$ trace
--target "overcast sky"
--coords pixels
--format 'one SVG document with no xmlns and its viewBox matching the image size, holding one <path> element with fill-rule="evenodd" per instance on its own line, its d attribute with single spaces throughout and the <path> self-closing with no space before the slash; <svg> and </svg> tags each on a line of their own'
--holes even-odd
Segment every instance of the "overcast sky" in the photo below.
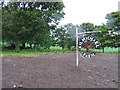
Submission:
<svg viewBox="0 0 120 90">
<path fill-rule="evenodd" d="M 63 0 L 64 6 L 65 4 L 64 12 L 66 13 L 64 19 L 61 20 L 60 25 L 63 25 L 69 23 L 73 23 L 74 25 L 76 24 L 80 25 L 81 23 L 88 22 L 92 23 L 96 25 L 101 25 L 103 22 L 105 25 L 106 21 L 105 18 L 106 14 L 110 13 L 111 12 L 118 11 L 118 3 L 120 0 Z"/>
<path fill-rule="evenodd" d="M 120 0 L 62 0 L 65 6 L 64 11 L 66 13 L 64 17 L 64 19 L 62 19 L 59 25 L 63 25 L 69 23 L 73 23 L 75 26 L 76 24 L 80 25 L 81 23 L 88 22 L 92 23 L 96 25 L 101 25 L 103 23 L 105 24 L 106 23 L 106 19 L 105 18 L 106 14 L 107 14 L 111 12 L 118 11 L 118 3 Z M 8 0 L 3 0 L 6 1 L 10 1 Z"/>
</svg>

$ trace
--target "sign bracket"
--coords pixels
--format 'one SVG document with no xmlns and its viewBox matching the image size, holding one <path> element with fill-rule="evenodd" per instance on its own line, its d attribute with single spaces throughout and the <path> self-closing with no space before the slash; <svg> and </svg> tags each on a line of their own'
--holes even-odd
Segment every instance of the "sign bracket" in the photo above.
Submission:
<svg viewBox="0 0 120 90">
<path fill-rule="evenodd" d="M 79 50 L 78 49 L 78 35 L 81 34 L 86 34 L 93 33 L 102 32 L 100 31 L 94 31 L 86 32 L 78 33 L 78 30 L 76 26 L 76 66 L 80 65 L 79 64 L 78 55 Z"/>
</svg>

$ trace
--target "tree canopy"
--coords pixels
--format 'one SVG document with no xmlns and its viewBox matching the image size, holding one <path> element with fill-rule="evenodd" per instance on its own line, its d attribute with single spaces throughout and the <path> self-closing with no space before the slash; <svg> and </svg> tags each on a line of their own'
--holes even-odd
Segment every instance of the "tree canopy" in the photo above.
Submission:
<svg viewBox="0 0 120 90">
<path fill-rule="evenodd" d="M 30 45 L 30 49 L 31 48 L 33 44 L 35 50 L 37 50 L 37 48 L 44 48 L 49 49 L 51 45 L 52 46 L 58 45 L 64 49 L 65 48 L 71 49 L 72 45 L 73 46 L 75 47 L 76 33 L 76 28 L 78 28 L 78 33 L 82 32 L 97 31 L 97 30 L 102 31 L 98 33 L 79 35 L 79 38 L 83 37 L 88 35 L 96 37 L 101 43 L 101 46 L 102 48 L 107 47 L 119 47 L 120 43 L 120 12 L 113 12 L 106 14 L 105 20 L 106 18 L 107 22 L 105 24 L 101 25 L 94 25 L 93 23 L 87 22 L 83 22 L 82 24 L 78 25 L 74 25 L 71 23 L 58 27 L 57 27 L 60 22 L 61 19 L 64 18 L 65 12 L 64 14 L 63 8 L 65 7 L 63 3 L 64 2 L 8 2 L 7 4 L 4 2 L 2 2 L 2 18 L 3 16 L 2 23 L 2 36 L 3 42 L 7 42 L 10 43 L 11 47 L 13 44 L 15 47 L 15 51 L 19 51 L 20 48 L 25 46 L 25 43 L 28 43 Z"/>
<path fill-rule="evenodd" d="M 97 30 L 101 30 L 102 32 L 97 34 L 96 33 L 97 37 L 99 37 L 99 39 L 101 42 L 101 46 L 104 47 L 116 47 L 114 48 L 119 47 L 120 37 L 119 31 L 120 29 L 120 12 L 112 12 L 108 14 L 107 14 L 105 18 L 107 19 L 107 23 L 96 27 Z"/>
<path fill-rule="evenodd" d="M 3 31 L 2 33 L 3 37 L 3 41 L 7 41 L 12 43 L 15 44 L 16 48 L 16 51 L 19 51 L 19 48 L 20 44 L 25 43 L 32 43 L 36 46 L 35 47 L 39 44 L 46 44 L 46 40 L 49 39 L 50 34 L 50 30 L 52 30 L 59 22 L 62 17 L 63 19 L 63 17 L 65 13 L 63 12 L 64 4 L 61 2 L 9 2 L 6 6 L 4 2 L 2 2 L 3 22 Z"/>
</svg>

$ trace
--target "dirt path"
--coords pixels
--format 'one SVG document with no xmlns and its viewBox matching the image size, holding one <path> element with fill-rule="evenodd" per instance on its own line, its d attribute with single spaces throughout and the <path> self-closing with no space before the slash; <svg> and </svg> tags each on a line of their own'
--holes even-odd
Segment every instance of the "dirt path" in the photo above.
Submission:
<svg viewBox="0 0 120 90">
<path fill-rule="evenodd" d="M 75 62 L 75 53 L 54 53 L 50 54 L 42 54 L 34 56 L 33 55 L 23 56 L 3 56 L 2 63 L 3 66 L 2 71 L 2 87 L 5 88 L 12 88 L 15 86 L 19 87 L 19 85 L 22 85 L 23 88 L 117 88 L 118 83 L 118 55 L 116 54 L 104 54 L 100 53 L 96 56 L 89 59 L 85 59 L 79 56 L 79 65 L 80 66 L 76 67 Z"/>
</svg>

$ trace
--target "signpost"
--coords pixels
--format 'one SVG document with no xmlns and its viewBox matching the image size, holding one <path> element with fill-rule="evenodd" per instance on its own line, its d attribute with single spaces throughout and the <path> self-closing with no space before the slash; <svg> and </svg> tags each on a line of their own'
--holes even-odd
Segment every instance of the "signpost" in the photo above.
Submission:
<svg viewBox="0 0 120 90">
<path fill-rule="evenodd" d="M 78 67 L 78 30 L 76 26 L 76 64 Z"/>
<path fill-rule="evenodd" d="M 86 34 L 93 33 L 102 32 L 100 31 L 94 31 L 86 32 L 78 33 L 78 30 L 76 26 L 76 65 L 77 67 L 79 62 L 78 59 L 78 51 L 79 53 L 78 46 L 78 35 L 81 34 Z"/>
</svg>

